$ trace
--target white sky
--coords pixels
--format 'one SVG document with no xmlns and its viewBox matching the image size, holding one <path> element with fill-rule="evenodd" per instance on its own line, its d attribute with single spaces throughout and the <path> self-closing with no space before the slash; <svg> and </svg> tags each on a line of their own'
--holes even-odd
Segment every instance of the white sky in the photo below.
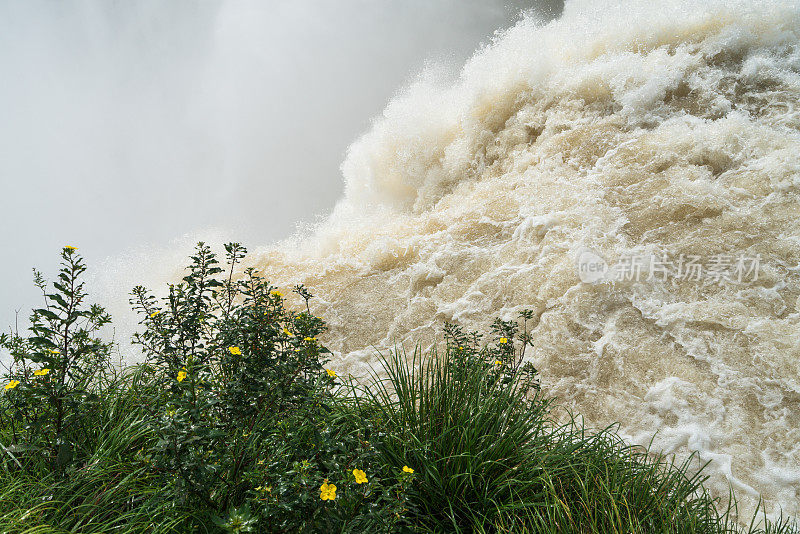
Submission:
<svg viewBox="0 0 800 534">
<path fill-rule="evenodd" d="M 512 23 L 520 9 L 538 1 L 466 0 L 415 0 L 393 1 L 350 0 L 194 1 L 69 1 L 0 0 L 0 251 L 0 329 L 12 324 L 16 308 L 26 317 L 31 306 L 40 304 L 30 278 L 33 265 L 52 275 L 61 245 L 77 245 L 92 266 L 138 247 L 165 247 L 182 235 L 214 228 L 253 246 L 290 235 L 297 223 L 328 213 L 343 190 L 339 167 L 346 149 L 401 86 L 430 62 L 456 69 L 491 32 Z"/>
</svg>

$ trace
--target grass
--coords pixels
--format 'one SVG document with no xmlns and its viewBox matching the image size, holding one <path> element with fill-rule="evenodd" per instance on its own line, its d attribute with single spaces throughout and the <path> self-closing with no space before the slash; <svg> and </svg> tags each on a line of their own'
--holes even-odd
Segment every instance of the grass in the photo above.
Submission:
<svg viewBox="0 0 800 534">
<path fill-rule="evenodd" d="M 52 473 L 46 464 L 19 459 L 25 463 L 25 470 L 15 470 L 10 466 L 11 458 L 7 454 L 0 472 L 0 533 L 63 533 L 70 532 L 93 533 L 126 532 L 182 532 L 191 520 L 193 512 L 164 499 L 158 478 L 143 460 L 140 452 L 152 439 L 143 420 L 137 401 L 146 387 L 138 368 L 131 368 L 104 385 L 99 395 L 101 402 L 93 417 L 93 430 L 83 443 L 88 459 L 83 465 L 62 476 Z"/>
<path fill-rule="evenodd" d="M 382 380 L 376 376 L 366 391 L 371 406 L 393 431 L 383 450 L 388 463 L 416 465 L 422 473 L 410 496 L 415 522 L 429 532 L 654 533 L 798 532 L 787 518 L 758 527 L 741 528 L 735 521 L 735 504 L 722 512 L 704 487 L 702 471 L 690 474 L 691 458 L 679 466 L 669 462 L 664 456 L 625 444 L 612 427 L 590 434 L 574 419 L 560 425 L 549 419 L 550 400 L 516 382 L 508 386 L 486 377 L 493 371 L 482 366 L 460 365 L 451 358 L 443 358 L 434 352 L 424 357 L 418 350 L 411 358 L 396 353 L 382 361 L 389 377 Z"/>
<path fill-rule="evenodd" d="M 675 466 L 661 456 L 625 444 L 610 428 L 590 434 L 574 421 L 559 426 L 549 418 L 551 400 L 516 383 L 504 386 L 491 378 L 491 368 L 460 365 L 434 352 L 425 356 L 417 350 L 410 359 L 398 352 L 383 360 L 387 378 L 376 378 L 365 387 L 350 385 L 355 395 L 342 395 L 334 405 L 337 416 L 358 425 L 366 418 L 375 422 L 388 433 L 380 452 L 390 466 L 413 465 L 417 475 L 408 495 L 409 531 L 427 532 L 590 533 L 797 533 L 797 527 L 787 519 L 745 528 L 736 523 L 733 508 L 721 512 L 704 487 L 702 473 L 689 474 L 689 462 Z M 13 468 L 9 453 L 5 455 L 0 476 L 0 532 L 6 533 L 215 532 L 219 529 L 205 519 L 203 514 L 164 497 L 158 478 L 140 454 L 152 440 L 138 402 L 152 386 L 135 367 L 104 384 L 92 431 L 84 443 L 90 460 L 64 478 L 50 474 L 46 465 L 27 464 L 24 472 Z"/>
</svg>

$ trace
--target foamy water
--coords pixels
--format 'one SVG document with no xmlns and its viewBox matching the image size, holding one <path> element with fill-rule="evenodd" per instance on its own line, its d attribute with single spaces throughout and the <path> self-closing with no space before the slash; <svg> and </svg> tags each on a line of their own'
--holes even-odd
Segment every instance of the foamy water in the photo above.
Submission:
<svg viewBox="0 0 800 534">
<path fill-rule="evenodd" d="M 336 370 L 362 376 L 377 365 L 376 348 L 434 342 L 445 319 L 483 330 L 496 317 L 512 318 L 524 307 L 535 310 L 532 359 L 547 389 L 596 428 L 619 420 L 625 438 L 684 458 L 693 451 L 710 464 L 712 490 L 723 498 L 730 483 L 747 510 L 763 495 L 771 512 L 800 513 L 800 181 L 800 49 L 800 5 L 796 2 L 712 2 L 647 2 L 610 7 L 604 3 L 572 2 L 559 20 L 543 25 L 526 18 L 471 58 L 454 84 L 427 72 L 391 102 L 369 132 L 352 144 L 342 168 L 347 191 L 329 219 L 306 234 L 260 251 L 257 262 L 271 280 L 285 287 L 302 281 L 318 295 L 314 310 L 332 326 L 324 341 L 336 354 Z M 656 277 L 654 263 L 645 264 L 639 276 L 581 282 L 575 260 L 586 249 L 610 265 L 638 255 L 759 258 L 758 268 L 738 277 L 688 279 L 673 267 Z"/>
</svg>

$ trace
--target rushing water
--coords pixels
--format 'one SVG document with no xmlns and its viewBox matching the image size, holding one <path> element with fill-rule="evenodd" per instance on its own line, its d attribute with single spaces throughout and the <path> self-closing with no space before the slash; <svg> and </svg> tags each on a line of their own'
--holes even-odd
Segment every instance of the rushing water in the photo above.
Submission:
<svg viewBox="0 0 800 534">
<path fill-rule="evenodd" d="M 363 376 L 377 363 L 376 351 L 401 343 L 433 343 L 444 319 L 483 329 L 497 316 L 512 318 L 525 307 L 535 310 L 532 360 L 548 390 L 595 427 L 619 421 L 625 438 L 685 458 L 691 451 L 708 461 L 713 491 L 724 498 L 730 483 L 747 509 L 762 495 L 772 511 L 800 512 L 800 135 L 800 7 L 797 2 L 626 2 L 624 6 L 579 1 L 568 3 L 561 19 L 545 24 L 526 18 L 474 54 L 453 83 L 428 72 L 396 96 L 368 132 L 352 145 L 342 166 L 346 193 L 328 219 L 306 233 L 260 251 L 256 264 L 282 287 L 303 281 L 319 296 L 314 309 L 332 326 L 325 341 L 335 352 L 336 370 Z"/>
</svg>

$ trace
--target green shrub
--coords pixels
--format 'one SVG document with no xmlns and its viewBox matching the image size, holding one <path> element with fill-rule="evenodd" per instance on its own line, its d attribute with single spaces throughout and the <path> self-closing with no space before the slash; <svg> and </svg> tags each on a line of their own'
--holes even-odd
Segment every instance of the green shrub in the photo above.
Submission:
<svg viewBox="0 0 800 534">
<path fill-rule="evenodd" d="M 110 322 L 110 317 L 99 305 L 85 305 L 86 294 L 80 278 L 86 267 L 74 247 L 64 247 L 61 254 L 61 269 L 51 291 L 40 273 L 34 270 L 35 282 L 45 296 L 45 307 L 34 310 L 30 318 L 30 336 L 24 337 L 17 333 L 0 335 L 0 347 L 10 351 L 12 364 L 5 390 L 6 409 L 0 412 L 0 424 L 11 433 L 11 450 L 24 462 L 43 461 L 61 472 L 86 456 L 81 445 L 93 430 L 89 416 L 97 406 L 99 399 L 95 392 L 101 380 L 109 374 L 111 344 L 100 340 L 97 336 L 100 329 Z"/>
<path fill-rule="evenodd" d="M 326 329 L 322 320 L 310 313 L 311 292 L 299 285 L 293 290 L 304 300 L 305 310 L 298 313 L 287 309 L 283 295 L 249 268 L 239 280 L 234 269 L 247 252 L 240 244 L 226 244 L 227 269 L 223 271 L 209 247 L 200 243 L 182 283 L 170 286 L 168 295 L 161 303 L 141 287 L 134 288 L 132 304 L 142 314 L 144 330 L 134 338 L 147 354 L 146 366 L 161 393 L 142 404 L 157 440 L 146 456 L 182 504 L 207 508 L 218 526 L 244 531 L 251 524 L 270 525 L 275 531 L 360 531 L 363 524 L 394 524 L 402 504 L 402 477 L 382 477 L 375 445 L 366 440 L 370 429 L 354 427 L 347 418 L 340 417 L 341 401 L 334 392 L 339 383 L 334 370 L 322 368 L 329 352 L 316 338 Z M 356 483 L 353 470 L 370 473 L 369 482 Z M 323 488 L 336 487 L 335 498 L 323 499 Z"/>
</svg>

